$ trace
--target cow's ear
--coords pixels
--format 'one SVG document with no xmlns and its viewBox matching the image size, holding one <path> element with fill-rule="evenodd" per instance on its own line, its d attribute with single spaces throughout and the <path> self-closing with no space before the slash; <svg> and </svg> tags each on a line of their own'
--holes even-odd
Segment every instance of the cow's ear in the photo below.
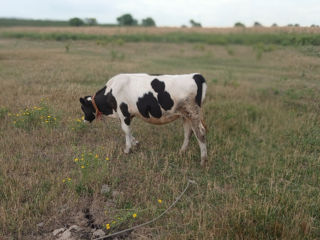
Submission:
<svg viewBox="0 0 320 240">
<path fill-rule="evenodd" d="M 80 98 L 79 100 L 82 105 L 86 105 L 86 100 L 84 98 Z"/>
</svg>

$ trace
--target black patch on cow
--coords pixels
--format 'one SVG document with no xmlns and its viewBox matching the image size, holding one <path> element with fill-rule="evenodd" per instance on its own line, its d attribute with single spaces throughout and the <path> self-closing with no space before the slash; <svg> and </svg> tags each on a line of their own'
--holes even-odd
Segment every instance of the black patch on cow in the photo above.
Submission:
<svg viewBox="0 0 320 240">
<path fill-rule="evenodd" d="M 126 103 L 122 102 L 120 105 L 120 109 L 124 117 L 125 117 L 124 122 L 128 125 L 130 125 L 131 117 L 131 116 L 128 110 L 128 105 Z"/>
<path fill-rule="evenodd" d="M 170 94 L 166 91 L 165 90 L 165 83 L 157 79 L 154 79 L 151 83 L 151 85 L 155 92 L 159 93 L 158 94 L 157 98 L 160 105 L 164 110 L 170 110 L 174 104 L 173 100 L 171 98 Z"/>
<path fill-rule="evenodd" d="M 142 116 L 146 118 L 150 118 L 150 115 L 156 118 L 160 118 L 162 115 L 161 109 L 157 101 L 157 100 L 151 92 L 148 93 L 143 95 L 143 97 L 138 98 L 138 100 L 136 104 L 139 111 Z"/>
<path fill-rule="evenodd" d="M 117 111 L 117 102 L 115 98 L 112 93 L 112 88 L 105 96 L 105 92 L 107 87 L 105 85 L 105 87 L 99 90 L 95 95 L 95 102 L 100 112 L 101 111 L 103 114 L 108 115 L 109 115 L 113 113 L 113 111 Z"/>
<path fill-rule="evenodd" d="M 151 76 L 162 76 L 164 74 L 148 74 Z"/>
<path fill-rule="evenodd" d="M 90 122 L 91 122 L 95 119 L 95 115 L 94 114 L 95 110 L 92 104 L 92 102 L 87 100 L 87 99 L 89 96 L 84 97 L 86 98 L 80 98 L 79 100 L 81 104 L 81 108 L 84 113 L 85 114 L 84 119 Z"/>
<path fill-rule="evenodd" d="M 202 88 L 204 82 L 205 84 L 205 80 L 203 76 L 199 74 L 197 74 L 193 76 L 193 78 L 195 81 L 197 85 L 197 93 L 195 99 L 196 103 L 200 106 L 201 106 L 202 92 Z"/>
</svg>

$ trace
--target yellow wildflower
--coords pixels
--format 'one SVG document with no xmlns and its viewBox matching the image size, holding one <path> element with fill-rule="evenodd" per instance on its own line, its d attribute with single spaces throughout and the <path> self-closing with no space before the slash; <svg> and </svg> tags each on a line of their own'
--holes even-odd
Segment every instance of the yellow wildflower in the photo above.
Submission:
<svg viewBox="0 0 320 240">
<path fill-rule="evenodd" d="M 106 224 L 106 229 L 109 230 L 110 228 L 110 224 Z"/>
<path fill-rule="evenodd" d="M 108 161 L 110 159 L 107 157 L 104 159 Z"/>
<path fill-rule="evenodd" d="M 74 161 L 77 162 L 80 160 L 77 158 L 75 158 Z"/>
<path fill-rule="evenodd" d="M 50 114 L 49 116 L 48 114 L 48 118 L 51 118 Z"/>
<path fill-rule="evenodd" d="M 112 221 L 112 224 L 115 224 L 116 222 L 117 221 Z"/>
<path fill-rule="evenodd" d="M 158 203 L 160 203 L 161 205 L 162 201 L 161 199 L 160 199 L 158 199 Z"/>
<path fill-rule="evenodd" d="M 68 181 L 71 181 L 71 178 L 68 178 Z"/>
<path fill-rule="evenodd" d="M 81 165 L 82 170 L 84 168 L 86 167 L 83 165 Z"/>
<path fill-rule="evenodd" d="M 65 183 L 65 181 L 67 180 L 63 179 L 62 182 Z"/>
<path fill-rule="evenodd" d="M 95 158 L 98 158 L 98 154 L 97 155 L 96 153 Z"/>
<path fill-rule="evenodd" d="M 138 217 L 137 216 L 137 214 L 135 213 L 131 216 L 134 218 Z"/>
<path fill-rule="evenodd" d="M 84 120 L 84 116 L 82 116 L 81 119 Z"/>
</svg>

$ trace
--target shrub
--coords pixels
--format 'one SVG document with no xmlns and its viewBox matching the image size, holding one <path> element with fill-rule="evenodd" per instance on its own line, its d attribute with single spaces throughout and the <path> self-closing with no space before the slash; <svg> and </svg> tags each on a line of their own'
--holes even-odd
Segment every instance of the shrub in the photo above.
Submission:
<svg viewBox="0 0 320 240">
<path fill-rule="evenodd" d="M 151 27 L 156 26 L 155 22 L 152 18 L 148 17 L 148 18 L 142 20 L 142 24 L 140 25 L 147 27 Z"/>
<path fill-rule="evenodd" d="M 75 18 L 77 17 L 70 19 L 69 21 L 69 25 L 74 26 L 83 26 L 84 25 L 84 21 L 79 18 Z"/>
</svg>

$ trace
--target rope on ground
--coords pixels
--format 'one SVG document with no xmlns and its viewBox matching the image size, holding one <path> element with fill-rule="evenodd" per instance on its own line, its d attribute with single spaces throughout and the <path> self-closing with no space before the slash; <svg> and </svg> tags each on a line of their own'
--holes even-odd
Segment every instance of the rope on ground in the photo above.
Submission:
<svg viewBox="0 0 320 240">
<path fill-rule="evenodd" d="M 124 230 L 114 233 L 107 235 L 96 239 L 94 240 L 99 240 L 108 238 L 125 233 L 126 232 L 131 231 L 149 224 L 154 222 L 160 218 L 168 212 L 182 197 L 188 189 L 190 185 L 191 184 L 195 184 L 197 183 L 193 180 L 188 179 L 187 185 L 183 191 L 169 207 L 163 212 L 160 215 L 149 221 L 141 224 Z"/>
</svg>

